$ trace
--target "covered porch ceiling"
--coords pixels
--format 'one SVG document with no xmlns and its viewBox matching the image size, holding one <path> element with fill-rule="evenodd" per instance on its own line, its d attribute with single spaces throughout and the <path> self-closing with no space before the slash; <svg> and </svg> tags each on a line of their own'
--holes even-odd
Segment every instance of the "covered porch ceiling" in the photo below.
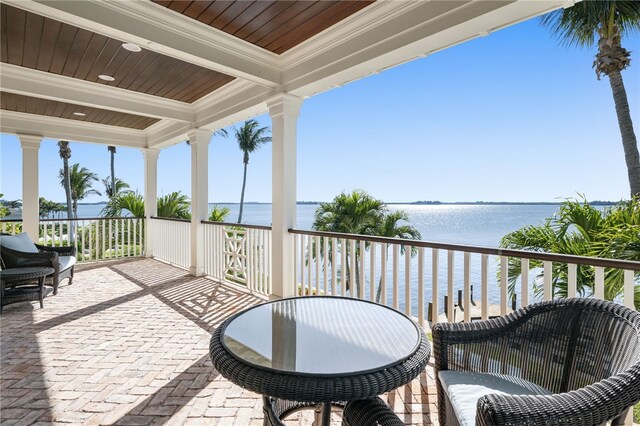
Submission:
<svg viewBox="0 0 640 426">
<path fill-rule="evenodd" d="M 113 0 L 57 1 L 35 0 L 1 0 L 0 132 L 144 148 L 161 148 L 185 140 L 190 129 L 214 130 L 267 111 L 267 100 L 280 92 L 305 98 L 443 49 L 561 7 L 571 6 L 574 0 L 501 0 L 491 1 L 447 0 L 415 1 L 180 1 L 158 0 L 122 2 Z M 142 48 L 138 52 L 127 50 L 122 43 L 132 43 Z"/>
</svg>

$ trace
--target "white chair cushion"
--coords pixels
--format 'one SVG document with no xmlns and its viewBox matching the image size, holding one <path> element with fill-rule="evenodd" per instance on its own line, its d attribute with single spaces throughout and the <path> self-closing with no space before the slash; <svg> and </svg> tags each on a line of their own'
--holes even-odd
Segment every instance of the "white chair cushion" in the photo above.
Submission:
<svg viewBox="0 0 640 426">
<path fill-rule="evenodd" d="M 22 252 L 31 253 L 36 253 L 39 251 L 35 245 L 31 240 L 27 233 L 22 233 L 11 236 L 6 235 L 0 236 L 0 245 L 9 249 Z"/>
<path fill-rule="evenodd" d="M 60 256 L 59 259 L 60 268 L 60 272 L 64 271 L 70 268 L 75 265 L 76 261 L 76 260 L 75 256 Z"/>
<path fill-rule="evenodd" d="M 534 395 L 551 395 L 549 391 L 531 382 L 512 376 L 489 373 L 480 373 L 460 371 L 440 371 L 438 375 L 444 390 L 447 394 L 458 420 L 461 426 L 475 426 L 477 399 L 489 394 Z"/>
</svg>

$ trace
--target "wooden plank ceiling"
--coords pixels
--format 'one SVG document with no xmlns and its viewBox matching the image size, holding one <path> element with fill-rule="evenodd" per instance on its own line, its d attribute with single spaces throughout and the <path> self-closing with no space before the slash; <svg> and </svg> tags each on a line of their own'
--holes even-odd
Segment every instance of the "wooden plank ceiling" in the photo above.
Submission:
<svg viewBox="0 0 640 426">
<path fill-rule="evenodd" d="M 158 119 L 84 106 L 76 105 L 68 103 L 4 92 L 0 92 L 0 109 L 10 111 L 26 113 L 95 123 L 142 130 L 159 121 Z M 84 116 L 75 115 L 74 113 L 82 113 Z"/>
<path fill-rule="evenodd" d="M 0 58 L 2 62 L 110 86 L 184 102 L 191 103 L 232 81 L 233 77 L 176 59 L 143 49 L 139 52 L 130 52 L 122 47 L 123 41 L 114 39 L 47 18 L 2 3 L 0 7 L 1 47 Z M 110 75 L 116 79 L 110 82 L 104 81 L 97 77 L 102 74 Z"/>
<path fill-rule="evenodd" d="M 281 54 L 373 3 L 376 0 L 340 1 L 295 1 L 273 0 L 244 1 L 200 0 L 195 1 L 177 0 L 151 0 L 156 3 L 258 46 L 277 54 Z"/>
</svg>

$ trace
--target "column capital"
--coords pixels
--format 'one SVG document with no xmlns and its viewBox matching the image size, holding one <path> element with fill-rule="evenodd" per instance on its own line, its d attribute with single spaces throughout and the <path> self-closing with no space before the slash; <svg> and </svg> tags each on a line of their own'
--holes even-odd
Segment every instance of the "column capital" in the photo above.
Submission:
<svg viewBox="0 0 640 426">
<path fill-rule="evenodd" d="M 213 131 L 205 129 L 198 128 L 187 131 L 188 140 L 190 144 L 194 145 L 195 144 L 208 144 L 213 136 Z"/>
<path fill-rule="evenodd" d="M 281 115 L 288 115 L 297 117 L 301 106 L 304 100 L 302 98 L 286 93 L 279 93 L 269 98 L 266 101 L 270 116 L 275 117 Z"/>
<path fill-rule="evenodd" d="M 160 151 L 159 149 L 151 148 L 141 148 L 142 153 L 145 160 L 157 160 L 159 155 Z"/>
<path fill-rule="evenodd" d="M 18 137 L 20 141 L 22 148 L 39 149 L 43 138 L 43 136 L 18 134 Z"/>
</svg>

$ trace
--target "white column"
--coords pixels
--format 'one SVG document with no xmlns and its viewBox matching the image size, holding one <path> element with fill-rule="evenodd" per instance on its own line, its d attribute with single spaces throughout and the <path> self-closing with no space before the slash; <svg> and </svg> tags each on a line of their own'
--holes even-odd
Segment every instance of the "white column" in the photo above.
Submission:
<svg viewBox="0 0 640 426">
<path fill-rule="evenodd" d="M 145 252 L 145 257 L 153 257 L 153 242 L 151 224 L 150 218 L 157 215 L 157 162 L 159 154 L 159 150 L 150 148 L 143 148 L 142 151 L 144 159 L 144 190 L 145 212 L 145 225 L 144 230 Z"/>
<path fill-rule="evenodd" d="M 303 99 L 283 93 L 272 97 L 267 103 L 272 121 L 272 275 L 272 283 L 273 295 L 279 297 L 290 297 L 295 295 L 294 256 L 293 237 L 287 230 L 296 226 L 296 154 L 297 120 Z"/>
<path fill-rule="evenodd" d="M 23 231 L 29 233 L 28 234 L 34 242 L 38 242 L 39 236 L 39 169 L 39 150 L 42 139 L 42 136 L 22 135 L 18 135 L 22 149 L 22 209 Z"/>
<path fill-rule="evenodd" d="M 212 136 L 212 131 L 201 129 L 194 129 L 188 133 L 192 153 L 191 158 L 191 208 L 192 212 L 191 227 L 191 261 L 189 273 L 194 276 L 200 276 L 204 274 L 204 229 L 201 221 L 207 219 L 208 213 L 208 146 Z"/>
</svg>

